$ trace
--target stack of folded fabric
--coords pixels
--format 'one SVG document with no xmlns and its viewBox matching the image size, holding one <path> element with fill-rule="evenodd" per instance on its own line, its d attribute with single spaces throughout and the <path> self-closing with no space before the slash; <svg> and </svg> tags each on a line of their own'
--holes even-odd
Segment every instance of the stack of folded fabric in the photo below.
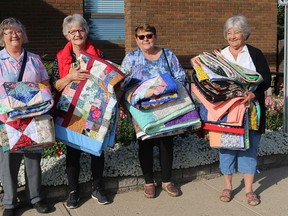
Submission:
<svg viewBox="0 0 288 216">
<path fill-rule="evenodd" d="M 201 102 L 200 109 L 200 116 L 203 122 L 203 129 L 209 132 L 210 147 L 244 150 L 249 148 L 249 128 L 258 129 L 260 118 L 260 111 L 258 102 L 254 101 L 252 106 L 248 109 L 244 104 L 241 104 L 247 91 L 254 91 L 262 81 L 262 77 L 259 73 L 247 69 L 233 63 L 224 58 L 219 51 L 216 50 L 210 54 L 206 52 L 193 59 L 193 65 L 194 71 L 192 76 L 194 83 L 192 86 L 192 90 Z"/>
<path fill-rule="evenodd" d="M 120 66 L 83 52 L 79 58 L 81 60 L 79 65 L 83 65 L 81 61 L 85 61 L 85 66 L 90 73 L 90 76 L 88 80 L 78 82 L 74 81 L 67 85 L 62 92 L 60 98 L 57 102 L 54 115 L 55 123 L 56 137 L 71 147 L 99 156 L 101 155 L 102 151 L 114 145 L 118 114 L 118 104 L 114 87 L 127 75 L 124 70 L 120 70 Z"/>
<path fill-rule="evenodd" d="M 194 103 L 190 95 L 182 84 L 173 79 L 170 74 L 162 74 L 138 84 L 126 91 L 125 98 L 125 105 L 133 118 L 133 122 L 136 133 L 136 137 L 143 140 L 146 139 L 172 135 L 184 133 L 187 129 L 198 130 L 201 126 L 200 119 Z"/>
<path fill-rule="evenodd" d="M 55 137 L 53 120 L 48 111 L 53 107 L 54 101 L 49 88 L 42 84 L 37 84 L 29 82 L 5 82 L 0 87 L 0 142 L 3 151 L 24 152 L 39 152 L 55 143 Z"/>
</svg>

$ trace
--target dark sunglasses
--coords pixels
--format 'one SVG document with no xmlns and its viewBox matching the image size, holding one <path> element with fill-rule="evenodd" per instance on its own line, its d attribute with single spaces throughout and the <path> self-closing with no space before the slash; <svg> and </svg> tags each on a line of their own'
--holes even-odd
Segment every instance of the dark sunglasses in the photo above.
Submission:
<svg viewBox="0 0 288 216">
<path fill-rule="evenodd" d="M 140 40 L 144 40 L 145 36 L 147 39 L 151 39 L 153 36 L 153 34 L 149 34 L 145 35 L 137 35 L 137 36 Z"/>
</svg>

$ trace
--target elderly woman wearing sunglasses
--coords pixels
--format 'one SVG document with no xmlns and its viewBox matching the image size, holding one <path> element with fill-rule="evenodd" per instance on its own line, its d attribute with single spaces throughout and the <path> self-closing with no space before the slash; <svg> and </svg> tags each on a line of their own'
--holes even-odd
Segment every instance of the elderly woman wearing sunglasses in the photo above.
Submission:
<svg viewBox="0 0 288 216">
<path fill-rule="evenodd" d="M 148 24 L 141 24 L 135 30 L 135 39 L 139 48 L 127 54 L 122 62 L 122 66 L 130 71 L 131 71 L 131 76 L 127 77 L 124 83 L 124 90 L 129 88 L 133 84 L 142 82 L 163 73 L 170 73 L 173 78 L 184 84 L 185 83 L 186 75 L 177 58 L 170 50 L 166 48 L 162 49 L 156 45 L 157 40 L 157 36 L 155 27 Z M 138 140 L 139 146 L 139 155 L 140 165 L 145 179 L 144 192 L 145 197 L 150 198 L 155 198 L 155 183 L 153 173 L 153 147 L 156 146 L 159 148 L 159 154 L 162 178 L 162 187 L 170 196 L 174 197 L 179 195 L 179 192 L 171 181 L 171 177 L 173 158 L 173 136 L 169 136 L 165 137 L 146 140 Z"/>
</svg>

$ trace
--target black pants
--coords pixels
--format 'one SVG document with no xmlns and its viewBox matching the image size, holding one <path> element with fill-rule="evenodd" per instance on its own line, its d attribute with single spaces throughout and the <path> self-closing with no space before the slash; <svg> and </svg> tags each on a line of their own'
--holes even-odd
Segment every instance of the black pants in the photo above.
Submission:
<svg viewBox="0 0 288 216">
<path fill-rule="evenodd" d="M 170 137 L 165 137 L 156 139 L 144 140 L 140 140 L 138 141 L 139 145 L 139 156 L 140 164 L 144 177 L 146 185 L 147 184 L 152 183 L 154 182 L 153 169 L 153 147 L 158 145 L 159 151 L 160 166 L 161 168 L 162 182 L 169 182 L 171 181 L 171 177 L 173 160 L 173 136 L 168 136 Z"/>
<path fill-rule="evenodd" d="M 71 147 L 67 145 L 66 165 L 66 169 L 68 181 L 68 185 L 69 191 L 78 190 L 80 167 L 80 158 L 82 151 Z M 104 167 L 104 153 L 102 153 L 100 157 L 90 154 L 91 156 L 91 169 L 93 180 L 93 188 L 96 188 L 101 187 L 103 175 Z"/>
</svg>

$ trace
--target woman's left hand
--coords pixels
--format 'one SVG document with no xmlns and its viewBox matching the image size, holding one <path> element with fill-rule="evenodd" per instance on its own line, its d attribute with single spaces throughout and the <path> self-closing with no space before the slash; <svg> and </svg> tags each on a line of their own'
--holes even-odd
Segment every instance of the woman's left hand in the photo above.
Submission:
<svg viewBox="0 0 288 216">
<path fill-rule="evenodd" d="M 255 94 L 251 92 L 246 92 L 244 98 L 244 99 L 241 103 L 241 104 L 245 104 L 245 105 L 248 109 L 250 106 L 250 105 L 255 98 Z"/>
</svg>

